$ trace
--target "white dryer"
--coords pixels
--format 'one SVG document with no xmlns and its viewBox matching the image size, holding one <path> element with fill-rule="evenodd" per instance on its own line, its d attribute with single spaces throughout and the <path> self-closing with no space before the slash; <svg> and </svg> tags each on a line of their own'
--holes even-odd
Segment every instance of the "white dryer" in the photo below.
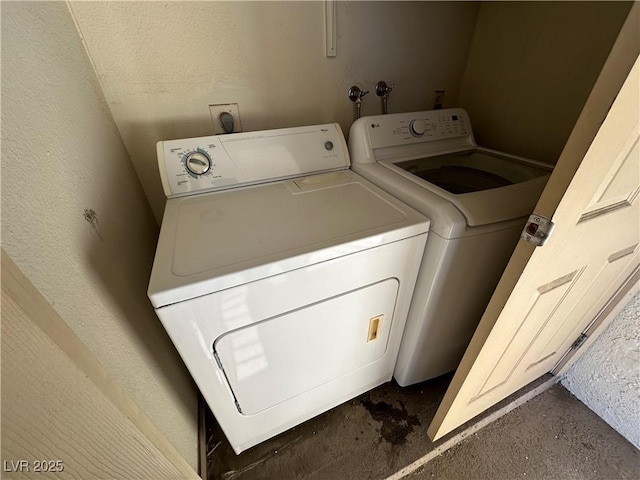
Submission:
<svg viewBox="0 0 640 480">
<path fill-rule="evenodd" d="M 479 147 L 475 143 L 467 113 L 462 108 L 365 117 L 355 121 L 350 130 L 349 145 L 353 170 L 430 218 L 431 226 L 393 378 L 402 386 L 424 381 L 456 369 L 518 240 L 527 218 L 532 212 L 553 168 L 548 165 Z"/>
<path fill-rule="evenodd" d="M 164 191 L 168 197 L 149 286 L 148 295 L 160 319 L 236 453 L 250 447 L 391 379 L 430 221 L 348 169 L 350 164 L 345 139 L 337 124 L 324 125 L 159 142 L 157 150 Z"/>
</svg>

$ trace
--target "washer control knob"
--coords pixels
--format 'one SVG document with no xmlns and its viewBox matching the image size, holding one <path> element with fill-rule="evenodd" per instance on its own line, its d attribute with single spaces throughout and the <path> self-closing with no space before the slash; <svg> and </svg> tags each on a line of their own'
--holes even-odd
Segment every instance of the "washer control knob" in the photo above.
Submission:
<svg viewBox="0 0 640 480">
<path fill-rule="evenodd" d="M 410 122 L 409 129 L 411 134 L 415 137 L 420 137 L 424 134 L 426 130 L 426 126 L 424 122 L 421 120 L 413 120 Z"/>
<path fill-rule="evenodd" d="M 208 172 L 211 167 L 211 160 L 208 154 L 200 150 L 188 153 L 185 159 L 185 165 L 188 171 L 195 175 L 202 175 Z"/>
<path fill-rule="evenodd" d="M 334 146 L 333 143 L 334 142 L 328 141 L 324 144 L 325 149 L 329 151 L 333 149 Z"/>
</svg>

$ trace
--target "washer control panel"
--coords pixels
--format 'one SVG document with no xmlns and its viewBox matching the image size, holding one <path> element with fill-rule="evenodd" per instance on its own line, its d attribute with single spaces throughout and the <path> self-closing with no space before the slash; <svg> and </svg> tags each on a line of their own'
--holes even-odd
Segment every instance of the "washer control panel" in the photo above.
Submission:
<svg viewBox="0 0 640 480">
<path fill-rule="evenodd" d="M 313 173 L 348 168 L 350 164 L 345 140 L 338 124 L 322 125 L 204 137 L 158 142 L 157 149 L 159 167 L 165 196 L 170 197 L 205 191 L 212 191 L 259 183 L 271 180 L 295 177 Z"/>
<path fill-rule="evenodd" d="M 448 109 L 444 110 L 437 110 L 365 117 L 357 122 L 363 121 L 359 128 L 366 128 L 370 143 L 372 148 L 376 148 L 453 139 L 472 140 L 472 135 L 469 117 L 463 109 Z"/>
</svg>

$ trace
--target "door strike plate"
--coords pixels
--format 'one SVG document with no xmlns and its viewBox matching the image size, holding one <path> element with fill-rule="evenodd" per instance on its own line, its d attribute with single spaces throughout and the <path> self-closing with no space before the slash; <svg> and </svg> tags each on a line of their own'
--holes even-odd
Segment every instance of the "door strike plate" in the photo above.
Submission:
<svg viewBox="0 0 640 480">
<path fill-rule="evenodd" d="M 545 244 L 552 232 L 555 226 L 551 219 L 541 215 L 533 213 L 529 218 L 520 237 L 524 240 L 535 246 L 541 246 Z"/>
</svg>

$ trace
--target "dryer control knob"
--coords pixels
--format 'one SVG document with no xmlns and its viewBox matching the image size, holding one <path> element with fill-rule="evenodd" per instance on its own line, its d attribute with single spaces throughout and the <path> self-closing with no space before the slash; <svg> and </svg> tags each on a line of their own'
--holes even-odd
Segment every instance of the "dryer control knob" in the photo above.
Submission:
<svg viewBox="0 0 640 480">
<path fill-rule="evenodd" d="M 425 123 L 421 120 L 413 120 L 410 122 L 409 129 L 411 134 L 415 137 L 420 137 L 425 133 L 426 129 Z"/>
<path fill-rule="evenodd" d="M 211 167 L 211 159 L 205 152 L 199 151 L 192 152 L 188 154 L 185 159 L 185 165 L 188 171 L 196 175 L 202 175 L 208 172 Z"/>
</svg>

